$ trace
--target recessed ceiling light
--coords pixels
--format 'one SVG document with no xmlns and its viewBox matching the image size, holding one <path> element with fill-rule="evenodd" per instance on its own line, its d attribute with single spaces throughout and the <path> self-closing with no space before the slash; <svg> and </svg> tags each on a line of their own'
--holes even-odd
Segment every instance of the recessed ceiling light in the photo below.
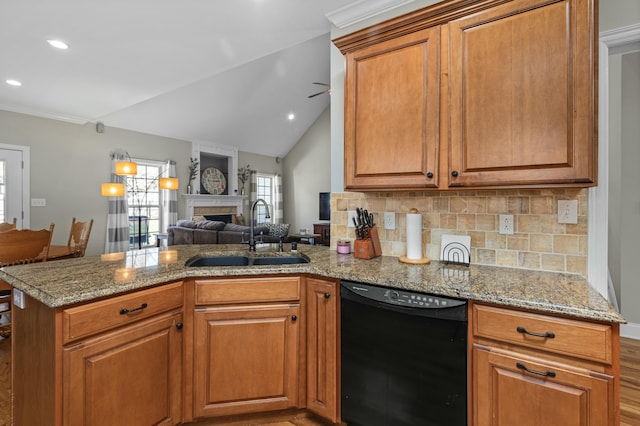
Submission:
<svg viewBox="0 0 640 426">
<path fill-rule="evenodd" d="M 62 41 L 53 39 L 50 39 L 46 41 L 52 46 L 59 49 L 64 50 L 68 49 L 68 45 Z"/>
<path fill-rule="evenodd" d="M 295 119 L 295 114 L 291 113 L 288 114 L 288 118 L 291 122 L 292 121 Z"/>
<path fill-rule="evenodd" d="M 12 79 L 8 79 L 7 78 L 6 83 L 13 86 L 20 86 L 23 84 L 20 81 Z"/>
</svg>

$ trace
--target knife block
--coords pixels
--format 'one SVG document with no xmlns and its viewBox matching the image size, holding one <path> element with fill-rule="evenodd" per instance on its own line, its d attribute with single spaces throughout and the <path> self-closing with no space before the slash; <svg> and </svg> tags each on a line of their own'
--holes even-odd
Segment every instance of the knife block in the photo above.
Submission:
<svg viewBox="0 0 640 426">
<path fill-rule="evenodd" d="M 354 257 L 364 259 L 371 259 L 375 257 L 382 256 L 381 247 L 377 230 L 375 224 L 369 231 L 370 238 L 364 239 L 358 239 L 354 240 Z"/>
<path fill-rule="evenodd" d="M 371 239 L 355 239 L 354 242 L 354 257 L 364 259 L 370 259 L 375 257 L 373 246 Z"/>
<path fill-rule="evenodd" d="M 370 237 L 372 241 L 373 248 L 375 256 L 381 256 L 382 254 L 381 246 L 380 242 L 376 225 L 374 225 L 374 226 L 370 228 Z"/>
</svg>

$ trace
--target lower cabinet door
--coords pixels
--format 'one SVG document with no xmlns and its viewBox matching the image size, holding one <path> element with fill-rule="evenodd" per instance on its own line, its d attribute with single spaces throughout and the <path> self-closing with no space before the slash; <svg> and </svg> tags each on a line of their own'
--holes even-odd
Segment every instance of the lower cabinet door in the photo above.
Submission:
<svg viewBox="0 0 640 426">
<path fill-rule="evenodd" d="M 339 290 L 337 282 L 308 278 L 307 283 L 307 398 L 307 408 L 316 414 L 329 420 L 335 424 L 338 420 L 338 367 L 337 363 L 338 335 L 338 316 Z"/>
<path fill-rule="evenodd" d="M 182 404 L 182 337 L 181 312 L 158 316 L 79 343 L 63 350 L 63 410 L 64 426 L 159 425 L 175 425 L 181 422 Z"/>
<path fill-rule="evenodd" d="M 499 425 L 538 426 L 608 426 L 613 424 L 614 378 L 604 374 L 543 360 L 538 358 L 524 357 L 516 353 L 504 351 L 496 352 L 483 347 L 474 346 L 473 353 L 474 362 L 473 385 L 473 424 L 479 426 Z"/>
<path fill-rule="evenodd" d="M 298 304 L 276 304 L 272 305 L 206 307 L 196 309 L 194 321 L 194 365 L 193 378 L 194 417 L 209 417 L 284 409 L 298 406 L 298 387 L 299 321 L 300 309 Z"/>
</svg>

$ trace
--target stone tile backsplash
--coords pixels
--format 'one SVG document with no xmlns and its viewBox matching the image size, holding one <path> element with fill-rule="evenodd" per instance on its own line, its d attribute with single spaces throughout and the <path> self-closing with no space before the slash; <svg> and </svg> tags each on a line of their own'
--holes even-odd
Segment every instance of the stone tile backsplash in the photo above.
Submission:
<svg viewBox="0 0 640 426">
<path fill-rule="evenodd" d="M 406 213 L 412 208 L 418 209 L 423 217 L 423 241 L 426 256 L 437 261 L 439 257 L 441 238 L 443 234 L 469 235 L 471 239 L 471 262 L 478 264 L 572 273 L 587 276 L 587 203 L 588 189 L 535 189 L 529 190 L 513 190 L 394 192 L 361 193 L 355 192 L 333 193 L 331 200 L 331 247 L 335 249 L 337 240 L 354 240 L 354 227 L 348 227 L 348 212 L 358 207 L 367 209 L 374 217 L 378 225 L 383 255 L 397 256 L 406 255 Z M 578 224 L 560 224 L 557 220 L 557 200 L 578 200 Z M 514 214 L 514 235 L 498 234 L 499 214 Z M 396 213 L 396 230 L 383 230 L 383 215 L 384 211 Z"/>
</svg>

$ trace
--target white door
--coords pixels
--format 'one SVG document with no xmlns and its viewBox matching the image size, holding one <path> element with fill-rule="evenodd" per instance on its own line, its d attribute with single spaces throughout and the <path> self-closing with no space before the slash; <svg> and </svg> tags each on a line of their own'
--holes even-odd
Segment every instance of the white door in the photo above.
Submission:
<svg viewBox="0 0 640 426">
<path fill-rule="evenodd" d="M 12 222 L 14 217 L 17 218 L 17 228 L 23 228 L 24 183 L 23 180 L 23 156 L 24 152 L 19 149 L 10 149 L 0 148 L 0 222 Z"/>
</svg>

